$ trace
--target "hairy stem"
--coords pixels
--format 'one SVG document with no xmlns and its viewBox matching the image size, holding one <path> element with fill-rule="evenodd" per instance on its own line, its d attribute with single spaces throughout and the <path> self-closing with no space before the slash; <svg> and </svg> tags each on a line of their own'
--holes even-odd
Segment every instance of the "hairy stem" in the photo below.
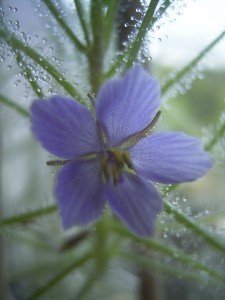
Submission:
<svg viewBox="0 0 225 300">
<path fill-rule="evenodd" d="M 162 94 L 165 94 L 171 87 L 179 82 L 192 68 L 197 65 L 202 58 L 211 50 L 212 50 L 214 46 L 215 46 L 222 40 L 225 35 L 225 31 L 222 32 L 222 33 L 218 35 L 215 39 L 202 50 L 194 59 L 178 72 L 177 73 L 173 78 L 168 80 L 162 87 Z"/>
<path fill-rule="evenodd" d="M 102 28 L 103 24 L 103 5 L 102 0 L 99 0 L 95 1 L 91 1 L 91 23 L 93 39 L 92 47 L 88 53 L 89 71 L 89 75 L 90 81 L 92 88 L 92 92 L 97 93 L 102 82 L 102 75 L 104 55 L 103 40 Z"/>
<path fill-rule="evenodd" d="M 225 253 L 225 245 L 224 241 L 220 241 L 219 238 L 216 237 L 206 230 L 199 225 L 193 220 L 189 217 L 188 217 L 166 200 L 164 200 L 164 208 L 167 213 L 173 215 L 178 222 L 181 223 L 198 235 L 206 242 L 212 247 L 224 253 Z"/>
<path fill-rule="evenodd" d="M 74 0 L 75 5 L 81 26 L 83 30 L 84 36 L 87 43 L 87 46 L 91 45 L 90 44 L 90 40 L 88 28 L 85 17 L 84 12 L 83 5 L 80 0 Z"/>
<path fill-rule="evenodd" d="M 51 0 L 43 0 L 43 1 L 53 16 L 61 27 L 65 32 L 77 49 L 78 50 L 81 52 L 85 52 L 86 50 L 85 46 L 82 43 L 71 29 L 64 20 L 63 17 L 60 12 L 56 7 Z"/>
<path fill-rule="evenodd" d="M 141 25 L 137 34 L 136 35 L 135 40 L 128 48 L 127 46 L 127 50 L 123 52 L 123 54 L 119 56 L 113 65 L 110 69 L 104 76 L 104 78 L 108 78 L 113 76 L 116 72 L 116 70 L 122 66 L 123 66 L 123 72 L 125 72 L 132 64 L 135 60 L 138 53 L 140 49 L 145 36 L 147 33 L 149 29 L 151 29 L 154 24 L 157 20 L 157 19 L 154 15 L 157 6 L 159 2 L 159 0 L 152 0 L 150 3 L 146 13 L 142 21 Z M 166 3 L 166 5 L 163 9 L 159 7 L 159 15 L 161 16 L 166 10 L 170 4 L 171 3 Z"/>
<path fill-rule="evenodd" d="M 30 58 L 45 70 L 68 92 L 68 94 L 75 98 L 79 101 L 82 102 L 82 98 L 80 94 L 74 87 L 71 83 L 67 81 L 55 67 L 49 63 L 49 61 L 39 54 L 33 49 L 27 45 L 25 44 L 13 34 L 10 32 L 5 28 L 1 28 L 0 31 L 0 38 L 4 39 L 7 44 L 15 51 L 21 50 L 24 54 Z"/>
<path fill-rule="evenodd" d="M 126 229 L 120 225 L 116 224 L 113 224 L 113 228 L 116 232 L 125 237 L 130 238 L 134 241 L 138 243 L 140 245 L 142 245 L 149 249 L 154 250 L 172 258 L 190 267 L 190 266 L 200 271 L 203 271 L 209 275 L 216 279 L 218 279 L 224 283 L 225 283 L 225 275 L 221 274 L 214 270 L 188 255 L 187 255 L 179 250 L 159 242 L 153 239 L 150 239 L 140 238 L 130 232 Z"/>
<path fill-rule="evenodd" d="M 16 60 L 18 64 L 22 70 L 23 71 L 23 75 L 29 83 L 33 91 L 37 97 L 43 98 L 44 96 L 42 89 L 38 84 L 34 78 L 31 71 L 28 67 L 26 63 L 22 58 L 21 54 L 19 53 L 17 53 L 16 56 Z"/>
</svg>

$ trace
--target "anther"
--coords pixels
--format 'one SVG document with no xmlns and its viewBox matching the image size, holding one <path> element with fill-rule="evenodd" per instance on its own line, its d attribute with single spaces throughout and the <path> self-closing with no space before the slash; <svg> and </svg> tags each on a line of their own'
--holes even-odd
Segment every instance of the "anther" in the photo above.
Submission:
<svg viewBox="0 0 225 300">
<path fill-rule="evenodd" d="M 50 166 L 60 166 L 64 165 L 71 160 L 49 160 L 51 161 L 47 161 L 46 164 Z"/>
</svg>

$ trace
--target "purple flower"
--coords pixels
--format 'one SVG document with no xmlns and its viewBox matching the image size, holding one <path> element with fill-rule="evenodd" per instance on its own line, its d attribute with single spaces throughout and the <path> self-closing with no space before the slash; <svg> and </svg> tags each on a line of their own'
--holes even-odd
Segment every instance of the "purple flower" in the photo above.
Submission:
<svg viewBox="0 0 225 300">
<path fill-rule="evenodd" d="M 76 225 L 85 225 L 97 219 L 101 214 L 106 203 L 110 206 L 114 213 L 135 233 L 142 236 L 151 235 L 156 217 L 162 209 L 162 199 L 151 181 L 162 183 L 176 183 L 195 180 L 203 175 L 211 166 L 211 160 L 205 152 L 199 140 L 179 132 L 169 132 L 149 134 L 159 115 L 158 111 L 160 103 L 160 88 L 158 82 L 139 66 L 129 71 L 120 79 L 110 80 L 105 83 L 97 96 L 94 113 L 75 101 L 61 96 L 55 96 L 46 101 L 40 100 L 34 101 L 31 110 L 32 129 L 36 137 L 50 153 L 61 158 L 63 165 L 56 179 L 55 193 L 63 225 L 66 229 Z"/>
</svg>

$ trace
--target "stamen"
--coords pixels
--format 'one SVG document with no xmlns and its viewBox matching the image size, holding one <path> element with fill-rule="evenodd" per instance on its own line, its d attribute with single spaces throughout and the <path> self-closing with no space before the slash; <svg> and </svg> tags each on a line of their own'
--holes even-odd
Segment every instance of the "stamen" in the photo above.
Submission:
<svg viewBox="0 0 225 300">
<path fill-rule="evenodd" d="M 131 147 L 137 143 L 142 139 L 148 136 L 153 128 L 157 122 L 161 114 L 161 111 L 158 111 L 150 124 L 148 125 L 142 130 L 129 136 L 129 137 L 124 140 L 120 146 L 121 147 L 127 149 Z"/>
<path fill-rule="evenodd" d="M 131 160 L 130 155 L 128 152 L 124 151 L 123 150 L 122 156 L 123 160 L 127 166 L 128 168 L 132 169 L 133 167 Z"/>
<path fill-rule="evenodd" d="M 122 169 L 124 166 L 124 164 L 120 151 L 116 148 L 112 150 L 113 155 L 115 160 L 116 166 L 118 169 Z"/>
<path fill-rule="evenodd" d="M 49 160 L 51 161 L 47 161 L 46 164 L 50 166 L 59 166 L 64 165 L 71 160 Z"/>
<path fill-rule="evenodd" d="M 111 178 L 112 180 L 114 185 L 116 185 L 119 183 L 119 179 L 123 172 L 132 172 L 133 168 L 129 153 L 120 149 L 116 148 L 111 148 L 106 151 L 101 161 L 101 166 L 103 174 L 104 179 L 108 182 Z"/>
<path fill-rule="evenodd" d="M 97 158 L 97 154 L 95 153 L 90 153 L 82 155 L 79 156 L 79 160 L 91 160 Z"/>
</svg>

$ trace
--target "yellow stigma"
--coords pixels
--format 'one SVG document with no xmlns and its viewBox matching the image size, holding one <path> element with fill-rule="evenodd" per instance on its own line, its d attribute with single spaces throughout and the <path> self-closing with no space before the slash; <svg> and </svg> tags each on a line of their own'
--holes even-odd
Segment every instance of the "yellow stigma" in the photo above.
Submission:
<svg viewBox="0 0 225 300">
<path fill-rule="evenodd" d="M 104 181 L 108 181 L 112 178 L 114 185 L 117 185 L 123 172 L 124 171 L 128 169 L 133 170 L 132 165 L 129 153 L 124 150 L 121 150 L 117 148 L 111 148 L 105 152 L 101 162 L 102 172 L 103 170 Z"/>
</svg>

